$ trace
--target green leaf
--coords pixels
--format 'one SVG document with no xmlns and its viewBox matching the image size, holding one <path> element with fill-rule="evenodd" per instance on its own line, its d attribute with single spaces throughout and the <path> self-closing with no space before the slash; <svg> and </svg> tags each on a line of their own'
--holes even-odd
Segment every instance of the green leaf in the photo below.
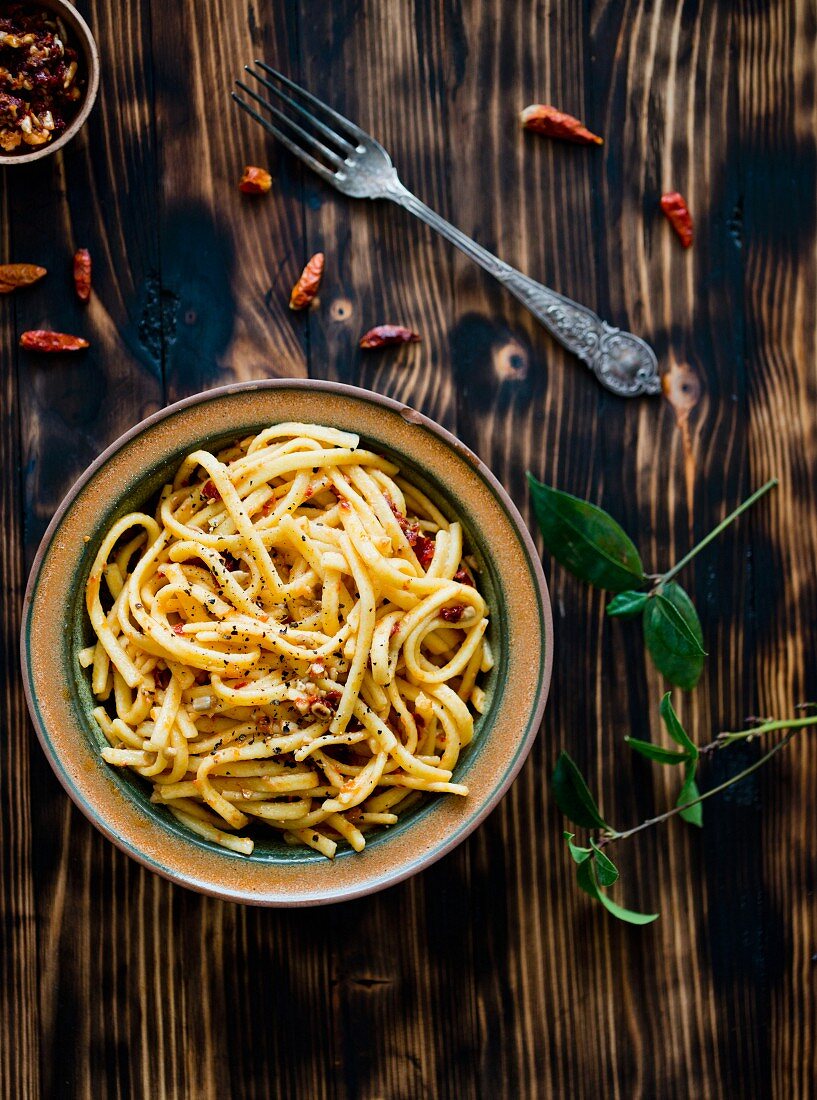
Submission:
<svg viewBox="0 0 817 1100">
<path fill-rule="evenodd" d="M 652 922 L 658 918 L 659 914 L 644 914 L 625 909 L 617 904 L 599 889 L 594 866 L 595 861 L 587 861 L 579 866 L 577 873 L 577 881 L 580 888 L 604 906 L 613 916 L 622 921 L 636 925 L 644 925 Z"/>
<path fill-rule="evenodd" d="M 591 840 L 591 845 L 596 854 L 595 857 L 595 873 L 599 886 L 606 887 L 611 885 L 618 879 L 619 875 L 618 869 L 609 858 L 595 842 Z"/>
<path fill-rule="evenodd" d="M 567 842 L 570 853 L 574 861 L 578 864 L 585 862 L 588 858 L 592 856 L 593 852 L 593 848 L 585 848 L 577 845 L 572 842 L 575 834 L 565 831 L 562 835 Z"/>
<path fill-rule="evenodd" d="M 607 606 L 606 613 L 612 617 L 632 618 L 641 613 L 646 606 L 649 599 L 649 594 L 632 590 L 627 590 L 616 595 Z"/>
<path fill-rule="evenodd" d="M 528 471 L 528 478 L 535 515 L 549 553 L 567 569 L 581 580 L 612 592 L 619 592 L 645 582 L 643 566 L 637 549 L 619 524 L 604 510 L 588 502 L 542 484 Z"/>
<path fill-rule="evenodd" d="M 693 760 L 697 760 L 699 755 L 698 749 L 685 730 L 677 716 L 671 701 L 671 693 L 667 692 L 663 697 L 660 704 L 660 714 L 668 733 L 673 740 L 685 750 L 685 754 Z"/>
<path fill-rule="evenodd" d="M 687 754 L 675 751 L 653 743 L 630 737 L 625 737 L 625 742 L 633 749 L 647 758 L 662 764 L 673 765 L 679 764 L 688 760 Z"/>
<path fill-rule="evenodd" d="M 695 779 L 696 764 L 692 763 L 688 767 L 684 782 L 675 805 L 680 806 L 699 797 L 700 792 Z M 703 828 L 703 805 L 699 802 L 681 811 L 679 815 L 684 821 Z"/>
<path fill-rule="evenodd" d="M 557 804 L 565 816 L 574 823 L 587 828 L 608 828 L 589 789 L 577 766 L 568 753 L 563 750 L 560 754 L 552 778 L 552 788 Z"/>
<path fill-rule="evenodd" d="M 592 869 L 593 860 L 583 862 L 578 868 L 577 873 L 577 883 L 579 887 L 593 899 L 599 900 L 599 890 Z"/>
<path fill-rule="evenodd" d="M 643 619 L 645 644 L 658 670 L 672 683 L 686 690 L 693 688 L 700 678 L 706 653 L 703 647 L 702 631 L 695 607 L 686 592 L 675 582 L 670 582 L 650 597 Z"/>
</svg>

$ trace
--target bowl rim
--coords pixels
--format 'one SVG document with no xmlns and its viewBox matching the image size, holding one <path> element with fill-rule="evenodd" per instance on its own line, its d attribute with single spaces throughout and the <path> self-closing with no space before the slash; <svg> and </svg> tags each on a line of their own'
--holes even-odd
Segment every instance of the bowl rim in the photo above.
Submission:
<svg viewBox="0 0 817 1100">
<path fill-rule="evenodd" d="M 31 0 L 33 5 L 62 14 L 71 25 L 73 30 L 78 33 L 80 46 L 84 54 L 88 71 L 88 83 L 83 102 L 78 113 L 63 133 L 56 140 L 28 153 L 16 154 L 0 154 L 0 166 L 26 165 L 46 157 L 62 148 L 75 137 L 84 125 L 97 98 L 100 79 L 100 62 L 97 44 L 88 24 L 79 11 L 66 0 Z"/>
<path fill-rule="evenodd" d="M 59 782 L 79 810 L 116 847 L 148 869 L 170 881 L 205 895 L 238 903 L 272 907 L 302 907 L 338 903 L 369 895 L 397 884 L 432 865 L 464 841 L 498 805 L 518 775 L 538 735 L 549 694 L 553 663 L 553 622 L 551 601 L 539 554 L 528 529 L 512 498 L 486 464 L 452 432 L 406 403 L 365 388 L 328 380 L 296 377 L 278 377 L 232 383 L 193 394 L 161 408 L 119 435 L 84 471 L 65 494 L 42 537 L 30 569 L 23 598 L 20 637 L 20 661 L 27 708 L 39 742 Z M 526 721 L 526 729 L 509 766 L 485 800 L 466 821 L 432 849 L 374 883 L 363 880 L 338 894 L 279 899 L 234 891 L 187 877 L 181 872 L 157 863 L 149 856 L 122 839 L 100 813 L 75 790 L 41 718 L 29 674 L 31 663 L 29 613 L 44 560 L 64 517 L 84 488 L 116 453 L 144 431 L 190 407 L 236 393 L 271 389 L 299 389 L 325 392 L 382 407 L 433 434 L 469 464 L 495 494 L 522 545 L 538 595 L 544 647 L 539 693 Z"/>
</svg>

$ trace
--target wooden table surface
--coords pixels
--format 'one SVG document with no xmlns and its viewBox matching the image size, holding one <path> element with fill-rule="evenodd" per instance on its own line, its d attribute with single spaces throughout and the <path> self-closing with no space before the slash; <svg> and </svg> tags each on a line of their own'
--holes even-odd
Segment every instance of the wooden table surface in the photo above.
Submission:
<svg viewBox="0 0 817 1100">
<path fill-rule="evenodd" d="M 635 536 L 650 568 L 674 560 L 764 479 L 777 474 L 781 488 L 698 559 L 685 576 L 698 602 L 710 656 L 700 686 L 677 705 L 700 741 L 755 714 L 790 715 L 796 703 L 817 697 L 817 432 L 815 194 L 815 0 L 735 0 L 735 4 L 585 0 L 88 0 L 79 5 L 96 33 L 103 64 L 101 98 L 82 136 L 59 156 L 2 174 L 2 259 L 43 263 L 48 280 L 2 301 L 0 539 L 4 743 L 0 784 L 3 950 L 0 962 L 0 1094 L 4 1097 L 432 1098 L 531 1097 L 807 1097 L 817 1078 L 814 841 L 817 744 L 806 734 L 746 783 L 708 804 L 703 833 L 675 821 L 620 846 L 625 902 L 661 911 L 661 920 L 643 930 L 619 925 L 577 892 L 546 783 L 559 749 L 567 747 L 585 769 L 616 822 L 636 822 L 671 804 L 673 779 L 621 749 L 624 734 L 660 737 L 656 706 L 664 684 L 645 658 L 638 627 L 604 618 L 604 599 L 545 558 L 556 623 L 556 667 L 544 728 L 512 792 L 469 841 L 423 875 L 367 900 L 304 911 L 257 910 L 200 897 L 154 876 L 113 848 L 83 818 L 57 784 L 29 726 L 18 670 L 17 633 L 26 572 L 56 504 L 87 464 L 126 428 L 171 400 L 227 381 L 293 375 L 350 381 L 407 401 L 453 430 L 487 462 L 531 519 L 524 470 L 610 508 Z M 603 391 L 504 291 L 427 229 L 394 207 L 347 201 L 304 173 L 231 106 L 227 93 L 242 64 L 258 55 L 276 63 L 383 140 L 409 188 L 505 260 L 651 340 L 684 401 L 620 400 Z M 520 107 L 552 101 L 607 137 L 599 150 L 556 144 L 518 130 Z M 50 361 L 16 349 L 19 332 L 39 326 L 81 332 L 92 342 L 86 355 Z M 306 317 L 290 314 L 287 294 L 306 257 L 320 249 L 328 255 L 320 306 Z M 412 323 L 423 344 L 377 355 L 358 351 L 359 334 L 378 321 Z M 661 191 L 683 190 L 696 217 L 696 244 L 684 253 L 656 208 Z M 82 245 L 94 255 L 94 297 L 86 310 L 72 298 L 69 257 Z M 269 164 L 276 181 L 269 197 L 248 201 L 235 188 L 244 163 Z M 760 753 L 752 744 L 718 756 L 703 777 L 710 786 Z"/>
</svg>

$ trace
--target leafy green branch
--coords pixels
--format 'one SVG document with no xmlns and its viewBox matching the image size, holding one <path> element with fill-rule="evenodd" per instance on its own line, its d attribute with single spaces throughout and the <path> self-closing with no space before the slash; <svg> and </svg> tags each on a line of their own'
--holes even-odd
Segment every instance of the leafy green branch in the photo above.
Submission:
<svg viewBox="0 0 817 1100">
<path fill-rule="evenodd" d="M 660 815 L 623 830 L 616 829 L 606 821 L 580 770 L 567 752 L 561 751 L 551 780 L 554 797 L 563 814 L 574 824 L 592 833 L 588 848 L 574 843 L 575 834 L 566 830 L 563 834 L 570 854 L 577 867 L 577 883 L 582 890 L 605 907 L 614 917 L 637 926 L 657 920 L 658 913 L 640 913 L 624 908 L 610 898 L 605 891 L 618 880 L 619 874 L 607 851 L 610 844 L 620 841 L 677 816 L 699 827 L 703 825 L 702 803 L 744 779 L 764 765 L 787 745 L 801 729 L 817 726 L 817 714 L 791 719 L 765 719 L 744 730 L 722 732 L 709 744 L 699 747 L 693 742 L 680 722 L 667 693 L 661 701 L 660 713 L 668 734 L 680 749 L 669 749 L 657 744 L 628 737 L 625 742 L 635 751 L 658 764 L 684 767 L 684 779 L 675 805 Z M 754 762 L 732 777 L 703 793 L 697 787 L 696 774 L 700 758 L 742 741 L 747 742 L 772 733 L 784 733 L 783 737 Z"/>
<path fill-rule="evenodd" d="M 645 645 L 659 671 L 673 684 L 685 689 L 692 689 L 699 680 L 706 655 L 700 621 L 694 603 L 674 577 L 741 515 L 778 483 L 773 478 L 756 491 L 675 564 L 660 574 L 647 574 L 636 546 L 620 525 L 605 511 L 597 506 L 544 484 L 528 473 L 533 507 L 549 553 L 578 578 L 614 594 L 606 610 L 611 617 L 629 618 L 642 615 Z"/>
</svg>

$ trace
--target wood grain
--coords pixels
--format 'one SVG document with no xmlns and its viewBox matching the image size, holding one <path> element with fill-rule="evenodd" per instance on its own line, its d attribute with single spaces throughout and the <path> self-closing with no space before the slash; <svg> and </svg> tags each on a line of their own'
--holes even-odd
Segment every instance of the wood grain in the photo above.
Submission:
<svg viewBox="0 0 817 1100">
<path fill-rule="evenodd" d="M 815 9 L 811 0 L 724 5 L 550 0 L 342 0 L 333 2 L 90 0 L 78 5 L 94 28 L 103 59 L 102 96 L 84 134 L 60 156 L 0 178 L 0 259 L 41 262 L 50 273 L 41 285 L 0 301 L 1 576 L 0 613 L 7 749 L 0 775 L 0 899 L 5 937 L 0 964 L 0 1009 L 11 1033 L 0 1051 L 0 1095 L 19 1097 L 314 1097 L 328 1100 L 509 1097 L 810 1097 L 817 1079 L 813 809 L 817 750 L 806 734 L 756 777 L 708 805 L 702 834 L 677 821 L 620 847 L 622 901 L 663 915 L 642 930 L 617 925 L 576 890 L 546 780 L 561 747 L 577 757 L 616 823 L 636 822 L 674 801 L 673 778 L 623 753 L 623 735 L 663 737 L 656 714 L 663 683 L 646 660 L 637 626 L 606 619 L 603 598 L 546 560 L 556 619 L 558 657 L 544 731 L 513 789 L 480 831 L 428 872 L 369 900 L 303 912 L 259 911 L 199 897 L 148 874 L 102 839 L 63 796 L 26 721 L 15 646 L 24 573 L 53 510 L 79 471 L 121 431 L 166 401 L 231 380 L 303 374 L 358 383 L 409 402 L 456 431 L 498 474 L 529 520 L 524 470 L 607 506 L 636 538 L 649 569 L 669 564 L 769 475 L 782 486 L 683 575 L 699 606 L 710 657 L 701 686 L 677 705 L 701 741 L 753 714 L 784 714 L 817 695 L 817 405 Z M 310 176 L 228 103 L 231 82 L 256 55 L 276 64 L 382 139 L 409 188 L 499 256 L 652 341 L 671 380 L 670 401 L 625 402 L 608 395 L 488 277 L 396 207 L 347 201 Z M 600 150 L 561 145 L 518 130 L 517 111 L 531 101 L 554 102 L 607 138 Z M 16 350 L 20 331 L 49 325 L 89 336 L 90 352 L 69 361 L 45 361 Z M 287 309 L 289 291 L 307 257 L 323 249 L 328 267 L 317 308 L 302 316 Z M 657 209 L 662 190 L 682 190 L 695 213 L 696 244 L 684 253 Z M 363 330 L 380 321 L 412 324 L 422 344 L 371 354 L 356 347 Z M 94 255 L 95 293 L 87 310 L 71 297 L 69 256 L 82 244 Z M 242 197 L 235 185 L 245 163 L 269 166 L 276 184 L 265 198 Z M 704 778 L 714 785 L 760 751 L 751 745 L 716 758 Z"/>
<path fill-rule="evenodd" d="M 17 402 L 18 382 L 15 341 L 16 300 L 9 295 L 0 306 L 2 312 L 0 390 L 0 468 L 9 473 L 0 480 L 0 515 L 3 525 L 3 537 L 0 541 L 0 575 L 4 581 L 0 590 L 0 691 L 4 699 L 6 758 L 14 764 L 0 769 L 0 904 L 3 920 L 3 949 L 0 953 L 0 1011 L 6 1020 L 17 1019 L 13 1056 L 0 1056 L 0 1095 L 34 1095 L 39 1081 L 40 1019 L 37 989 L 38 930 L 32 860 L 31 782 L 29 764 L 30 729 L 18 673 L 18 641 L 24 574 L 21 480 L 19 476 L 20 422 Z M 3 255 L 10 255 L 9 191 L 5 179 L 0 182 L 0 208 L 3 214 L 1 236 Z"/>
</svg>

